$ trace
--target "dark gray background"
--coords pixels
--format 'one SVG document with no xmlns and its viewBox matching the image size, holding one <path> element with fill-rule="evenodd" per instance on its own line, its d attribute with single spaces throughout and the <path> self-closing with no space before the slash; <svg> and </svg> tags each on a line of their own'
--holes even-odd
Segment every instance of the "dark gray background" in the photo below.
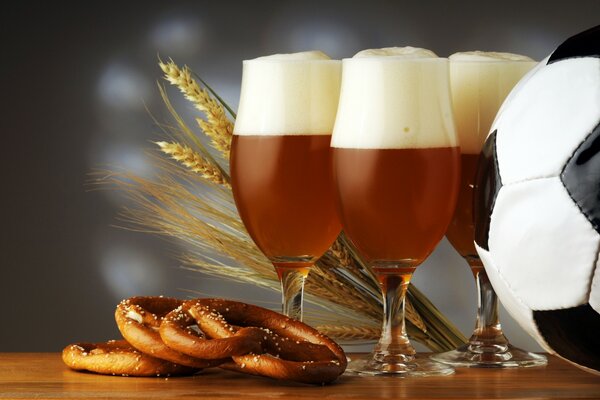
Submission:
<svg viewBox="0 0 600 400">
<path fill-rule="evenodd" d="M 57 351 L 71 341 L 109 339 L 117 334 L 111 314 L 119 299 L 136 294 L 188 295 L 187 289 L 226 296 L 233 292 L 246 298 L 277 302 L 279 294 L 259 292 L 245 285 L 232 285 L 180 268 L 171 256 L 178 247 L 155 237 L 112 228 L 117 211 L 124 202 L 116 193 L 86 191 L 87 173 L 93 168 L 108 164 L 124 166 L 140 173 L 149 173 L 144 151 L 158 136 L 144 107 L 144 101 L 159 118 L 164 115 L 154 82 L 161 77 L 156 64 L 158 54 L 192 66 L 236 107 L 241 73 L 241 60 L 267 54 L 320 48 L 335 58 L 347 57 L 364 48 L 405 45 L 430 48 L 443 57 L 460 50 L 480 49 L 523 53 L 540 60 L 566 37 L 600 22 L 600 1 L 467 1 L 463 2 L 337 1 L 227 1 L 181 2 L 22 2 L 3 6 L 0 29 L 2 45 L 1 77 L 2 195 L 0 302 L 0 351 Z M 414 281 L 468 335 L 472 329 L 475 309 L 474 285 L 467 267 L 445 241 L 417 273 Z M 503 313 L 506 330 L 514 343 L 532 349 L 540 349 Z M 192 115 L 188 105 L 172 91 L 176 106 Z"/>
</svg>

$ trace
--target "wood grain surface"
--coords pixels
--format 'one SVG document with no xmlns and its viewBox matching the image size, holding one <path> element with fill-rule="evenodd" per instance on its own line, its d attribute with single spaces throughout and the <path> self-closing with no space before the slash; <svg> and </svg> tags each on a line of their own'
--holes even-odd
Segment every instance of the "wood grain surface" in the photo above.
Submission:
<svg viewBox="0 0 600 400">
<path fill-rule="evenodd" d="M 432 399 L 493 399 L 497 398 L 572 399 L 600 399 L 600 377 L 586 373 L 550 355 L 548 367 L 521 369 L 458 369 L 455 375 L 445 377 L 400 379 L 402 378 L 342 376 L 336 383 L 322 387 L 281 382 L 229 372 L 218 369 L 205 370 L 202 374 L 193 377 L 167 378 L 138 378 L 105 376 L 71 371 L 62 363 L 59 353 L 0 353 L 0 398 L 140 398 L 149 399 L 212 398 L 227 399 L 250 398 L 264 399 L 279 398 L 293 399 L 332 398 L 367 399 L 387 398 Z"/>
</svg>

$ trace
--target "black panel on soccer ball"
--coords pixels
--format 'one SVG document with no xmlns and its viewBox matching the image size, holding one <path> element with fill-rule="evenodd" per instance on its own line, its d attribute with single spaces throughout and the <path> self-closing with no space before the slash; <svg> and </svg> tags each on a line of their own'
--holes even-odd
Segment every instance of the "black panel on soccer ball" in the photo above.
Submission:
<svg viewBox="0 0 600 400">
<path fill-rule="evenodd" d="M 561 356 L 580 365 L 600 371 L 600 343 L 598 339 L 600 332 L 600 315 L 587 303 L 586 305 L 566 309 L 543 311 L 533 311 L 534 320 L 540 333 L 548 345 Z"/>
<path fill-rule="evenodd" d="M 569 38 L 565 41 L 553 52 L 548 61 L 548 64 L 568 58 L 583 57 L 600 57 L 600 25 L 599 25 Z"/>
<path fill-rule="evenodd" d="M 496 148 L 496 142 L 497 130 L 490 134 L 485 143 L 479 158 L 474 190 L 473 205 L 475 224 L 475 242 L 482 248 L 489 251 L 488 241 L 491 220 L 491 216 L 498 193 L 502 185 L 501 178 L 499 172 Z"/>
<path fill-rule="evenodd" d="M 590 222 L 596 231 L 600 234 L 600 123 L 578 148 L 565 166 L 561 174 L 561 180 L 575 203 Z"/>
</svg>

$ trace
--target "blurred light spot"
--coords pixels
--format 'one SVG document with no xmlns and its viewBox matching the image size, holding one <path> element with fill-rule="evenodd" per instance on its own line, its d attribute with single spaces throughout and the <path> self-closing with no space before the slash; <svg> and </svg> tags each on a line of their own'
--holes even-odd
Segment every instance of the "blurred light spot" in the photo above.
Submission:
<svg viewBox="0 0 600 400">
<path fill-rule="evenodd" d="M 105 247 L 101 256 L 101 275 L 107 288 L 109 289 L 115 298 L 124 298 L 129 297 L 135 294 L 145 293 L 160 294 L 163 282 L 167 279 L 163 270 L 154 258 L 148 255 L 147 252 L 139 250 L 135 248 L 123 246 L 114 246 L 112 247 Z"/>
<path fill-rule="evenodd" d="M 146 141 L 139 143 L 132 141 L 123 141 L 115 140 L 108 141 L 97 139 L 92 143 L 92 150 L 88 155 L 90 167 L 92 171 L 89 180 L 92 189 L 101 189 L 95 195 L 102 196 L 113 205 L 115 210 L 119 210 L 123 207 L 132 207 L 136 205 L 135 201 L 126 195 L 126 191 L 107 185 L 109 178 L 113 177 L 113 173 L 121 173 L 126 172 L 142 178 L 152 180 L 157 172 L 157 168 L 153 163 L 148 154 L 148 150 L 152 148 L 153 144 Z M 96 135 L 98 139 L 101 135 Z"/>
<path fill-rule="evenodd" d="M 163 57 L 188 56 L 195 54 L 200 48 L 204 41 L 204 26 L 197 19 L 190 17 L 183 17 L 170 17 L 159 22 L 153 29 L 150 34 L 150 41 L 153 48 Z"/>
<path fill-rule="evenodd" d="M 343 57 L 348 55 L 360 40 L 356 34 L 349 27 L 339 23 L 328 21 L 306 21 L 305 24 L 293 28 L 289 36 L 289 40 L 291 48 L 300 50 L 307 50 L 318 49 L 335 58 Z"/>
<path fill-rule="evenodd" d="M 125 111 L 142 110 L 144 109 L 143 99 L 151 94 L 150 82 L 139 72 L 133 68 L 121 63 L 116 62 L 108 65 L 101 74 L 98 84 L 98 95 L 103 104 L 112 108 Z"/>
<path fill-rule="evenodd" d="M 293 19 L 276 23 L 271 29 L 269 33 L 270 41 L 270 46 L 280 52 L 293 52 L 311 50 L 321 50 L 333 58 L 338 58 L 347 57 L 353 54 L 357 48 L 361 48 L 362 44 L 362 38 L 353 31 L 350 26 L 343 22 L 329 19 L 316 19 L 309 15 L 300 15 Z"/>
<path fill-rule="evenodd" d="M 142 177 L 147 177 L 154 170 L 144 151 L 153 144 L 147 144 L 141 145 L 134 143 L 130 146 L 123 142 L 119 143 L 114 143 L 106 147 L 101 154 L 100 165 L 105 165 L 113 167 L 117 169 L 123 169 Z"/>
</svg>

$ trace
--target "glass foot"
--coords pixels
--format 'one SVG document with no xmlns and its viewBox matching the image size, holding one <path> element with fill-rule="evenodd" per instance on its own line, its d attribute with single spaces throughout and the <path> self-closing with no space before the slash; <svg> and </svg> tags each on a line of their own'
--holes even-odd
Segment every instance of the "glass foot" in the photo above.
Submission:
<svg viewBox="0 0 600 400">
<path fill-rule="evenodd" d="M 454 374 L 454 370 L 451 366 L 433 361 L 426 356 L 417 355 L 406 360 L 402 357 L 397 357 L 389 356 L 381 358 L 373 354 L 363 357 L 353 356 L 353 360 L 348 365 L 346 372 L 353 375 L 376 376 L 414 377 L 441 376 Z"/>
<path fill-rule="evenodd" d="M 508 344 L 506 351 L 490 352 L 474 352 L 469 349 L 468 344 L 451 351 L 435 354 L 430 357 L 432 360 L 450 365 L 454 367 L 493 367 L 501 368 L 530 367 L 543 366 L 547 364 L 547 360 L 545 356 L 525 351 Z"/>
</svg>

